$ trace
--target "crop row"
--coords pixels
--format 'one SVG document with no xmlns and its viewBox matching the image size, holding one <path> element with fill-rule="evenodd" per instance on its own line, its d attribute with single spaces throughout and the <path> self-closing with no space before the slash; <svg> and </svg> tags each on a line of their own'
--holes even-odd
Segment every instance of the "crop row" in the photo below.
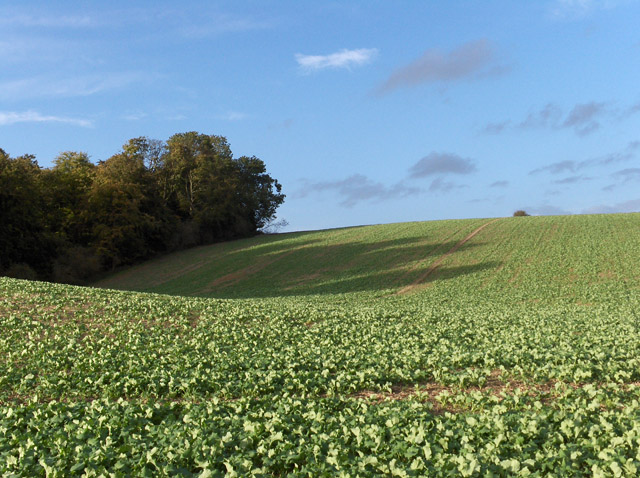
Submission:
<svg viewBox="0 0 640 478">
<path fill-rule="evenodd" d="M 613 386 L 605 390 L 596 388 L 568 389 L 550 405 L 523 395 L 497 397 L 467 396 L 481 412 L 435 414 L 429 404 L 414 399 L 376 403 L 358 399 L 326 398 L 321 399 L 271 398 L 224 401 L 152 403 L 103 400 L 73 403 L 52 402 L 0 407 L 0 473 L 4 476 L 81 476 L 299 476 L 583 476 L 636 476 L 640 468 L 640 389 L 627 390 Z"/>
<path fill-rule="evenodd" d="M 81 399 L 85 397 L 167 399 L 187 397 L 220 398 L 259 397 L 265 394 L 302 397 L 351 394 L 362 390 L 387 390 L 395 384 L 436 383 L 466 387 L 482 385 L 495 374 L 538 382 L 558 381 L 583 383 L 602 382 L 628 383 L 640 380 L 640 331 L 632 304 L 620 305 L 614 314 L 605 306 L 581 307 L 569 304 L 529 310 L 526 305 L 506 307 L 482 306 L 406 304 L 403 311 L 373 305 L 359 309 L 336 306 L 327 311 L 321 305 L 272 301 L 217 301 L 60 287 L 65 293 L 54 299 L 44 292 L 48 286 L 22 282 L 23 290 L 0 303 L 3 312 L 0 318 L 0 401 L 25 401 L 36 394 L 42 399 Z M 3 280 L 5 286 L 19 283 Z"/>
</svg>

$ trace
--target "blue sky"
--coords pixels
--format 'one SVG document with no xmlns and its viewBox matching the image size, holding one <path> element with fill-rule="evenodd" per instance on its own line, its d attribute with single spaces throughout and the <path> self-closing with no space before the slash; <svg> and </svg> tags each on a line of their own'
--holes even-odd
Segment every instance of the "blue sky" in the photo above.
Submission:
<svg viewBox="0 0 640 478">
<path fill-rule="evenodd" d="M 86 151 L 96 163 L 118 152 L 127 139 L 140 136 L 166 140 L 171 134 L 189 131 L 226 136 L 236 156 L 255 155 L 264 160 L 270 173 L 281 182 L 287 197 L 277 216 L 289 221 L 288 231 L 366 224 L 455 218 L 507 216 L 522 208 L 533 214 L 570 214 L 640 211 L 640 2 L 579 0 L 505 1 L 363 1 L 95 2 L 37 1 L 0 2 L 0 147 L 11 155 L 34 154 L 41 166 L 49 167 L 58 153 L 69 150 Z"/>
</svg>

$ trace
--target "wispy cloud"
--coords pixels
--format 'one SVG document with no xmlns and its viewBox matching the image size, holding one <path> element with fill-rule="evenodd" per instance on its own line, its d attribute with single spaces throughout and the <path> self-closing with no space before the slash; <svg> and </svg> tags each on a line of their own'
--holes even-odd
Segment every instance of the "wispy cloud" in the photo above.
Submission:
<svg viewBox="0 0 640 478">
<path fill-rule="evenodd" d="M 67 15 L 41 14 L 37 15 L 4 9 L 0 10 L 0 25 L 10 27 L 27 27 L 62 28 L 82 28 L 94 26 L 95 22 L 93 18 L 87 15 Z"/>
<path fill-rule="evenodd" d="M 303 71 L 310 72 L 331 68 L 349 68 L 355 66 L 360 66 L 369 63 L 377 54 L 379 50 L 375 49 L 356 49 L 352 50 L 344 49 L 338 52 L 326 55 L 312 55 L 296 54 L 295 57 L 298 64 Z"/>
<path fill-rule="evenodd" d="M 122 116 L 123 119 L 129 121 L 138 121 L 148 117 L 148 114 L 144 112 L 132 112 L 126 114 Z"/>
<path fill-rule="evenodd" d="M 274 25 L 272 21 L 245 16 L 241 16 L 227 13 L 213 12 L 206 12 L 203 14 L 197 14 L 186 16 L 174 15 L 173 18 L 178 18 L 182 17 L 183 24 L 179 29 L 183 36 L 189 38 L 200 39 L 215 35 L 230 33 L 237 33 L 271 28 Z"/>
<path fill-rule="evenodd" d="M 26 38 L 15 36 L 7 41 L 0 41 L 0 60 L 4 63 L 8 63 L 42 62 L 46 63 L 59 64 L 59 60 L 75 48 L 67 43 L 58 39 L 49 39 L 45 40 L 34 38 Z"/>
<path fill-rule="evenodd" d="M 84 119 L 66 117 L 62 116 L 44 115 L 34 111 L 28 111 L 24 112 L 0 112 L 0 125 L 9 125 L 17 123 L 45 123 L 49 122 L 60 123 L 64 123 L 84 127 L 89 127 L 93 126 L 92 121 Z"/>
<path fill-rule="evenodd" d="M 507 120 L 506 121 L 491 123 L 486 124 L 482 129 L 481 132 L 487 134 L 499 134 L 506 130 L 510 126 L 511 122 Z"/>
<path fill-rule="evenodd" d="M 442 82 L 450 82 L 470 78 L 475 78 L 488 75 L 503 73 L 506 69 L 498 64 L 494 48 L 485 38 L 467 43 L 449 52 L 444 52 L 438 49 L 429 49 L 419 58 L 393 72 L 389 77 L 376 91 L 380 94 L 386 93 L 401 87 L 414 87 L 425 83 Z"/>
<path fill-rule="evenodd" d="M 632 105 L 622 112 L 620 116 L 623 119 L 636 114 L 640 112 L 640 102 L 639 102 Z"/>
<path fill-rule="evenodd" d="M 443 174 L 469 174 L 475 172 L 477 169 L 473 161 L 467 158 L 463 158 L 453 153 L 441 153 L 433 152 L 422 158 L 408 169 L 410 178 L 420 178 L 428 176 Z"/>
<path fill-rule="evenodd" d="M 503 180 L 498 180 L 500 181 L 496 181 L 489 185 L 490 188 L 503 188 L 508 186 L 509 185 L 509 181 Z"/>
<path fill-rule="evenodd" d="M 291 128 L 294 123 L 294 121 L 292 118 L 288 118 L 282 121 L 270 124 L 268 127 L 271 130 L 286 130 L 290 128 Z"/>
<path fill-rule="evenodd" d="M 569 211 L 557 206 L 546 204 L 539 206 L 532 207 L 528 207 L 520 208 L 531 214 L 536 215 L 544 215 L 542 216 L 551 215 L 569 215 L 573 214 Z"/>
<path fill-rule="evenodd" d="M 458 184 L 454 182 L 446 180 L 442 177 L 438 177 L 432 181 L 428 189 L 429 192 L 439 193 L 438 192 L 446 193 L 456 189 L 460 189 L 468 186 Z"/>
<path fill-rule="evenodd" d="M 41 7 L 36 15 L 30 7 L 21 8 L 17 7 L 0 8 L 0 26 L 17 31 L 30 31 L 48 29 L 87 29 L 92 28 L 96 31 L 126 27 L 153 27 L 164 35 L 195 40 L 223 34 L 245 32 L 272 28 L 276 22 L 270 19 L 219 11 L 216 6 L 183 4 L 179 7 L 171 8 L 166 5 L 150 6 L 129 6 L 122 8 L 105 6 L 88 14 L 61 13 Z"/>
<path fill-rule="evenodd" d="M 328 191 L 335 191 L 341 199 L 340 204 L 345 207 L 350 208 L 363 201 L 380 201 L 409 196 L 421 193 L 422 189 L 414 187 L 408 186 L 402 182 L 397 183 L 391 186 L 387 186 L 379 182 L 375 182 L 366 176 L 361 174 L 355 174 L 341 180 L 317 182 L 313 182 L 305 181 L 305 186 L 294 193 L 294 197 L 302 198 L 314 193 Z"/>
<path fill-rule="evenodd" d="M 561 179 L 552 181 L 553 184 L 563 185 L 574 184 L 586 181 L 592 180 L 594 178 L 583 176 L 585 175 L 574 175 L 576 176 L 571 176 Z"/>
<path fill-rule="evenodd" d="M 164 118 L 165 120 L 170 121 L 182 121 L 187 119 L 188 118 L 186 115 L 182 114 L 176 114 L 172 115 L 169 115 Z"/>
<path fill-rule="evenodd" d="M 550 12 L 552 17 L 556 19 L 575 20 L 586 17 L 600 10 L 605 10 L 614 8 L 631 2 L 628 0 L 555 0 L 550 5 Z"/>
<path fill-rule="evenodd" d="M 605 103 L 592 102 L 588 103 L 575 105 L 561 125 L 561 126 L 567 128 L 573 128 L 578 135 L 583 136 L 599 128 L 600 124 L 598 118 L 606 112 L 606 107 Z"/>
<path fill-rule="evenodd" d="M 226 113 L 218 115 L 217 118 L 224 121 L 240 121 L 246 119 L 250 117 L 248 114 L 236 111 L 227 111 Z"/>
<path fill-rule="evenodd" d="M 590 102 L 576 104 L 565 114 L 560 106 L 554 103 L 549 103 L 538 110 L 531 111 L 523 120 L 519 121 L 506 120 L 498 122 L 488 122 L 480 131 L 486 134 L 500 134 L 511 128 L 523 130 L 538 129 L 549 129 L 553 130 L 570 129 L 579 136 L 585 136 L 597 130 L 602 126 L 601 122 L 605 119 L 623 119 L 640 111 L 640 105 L 634 105 L 621 112 L 611 107 L 605 102 L 590 101 Z"/>
<path fill-rule="evenodd" d="M 560 107 L 552 103 L 548 104 L 539 111 L 530 113 L 527 118 L 518 124 L 518 127 L 523 129 L 542 128 L 559 129 L 566 128 L 573 129 L 576 134 L 583 136 L 592 132 L 601 127 L 600 118 L 607 113 L 606 103 L 601 102 L 592 102 L 576 104 L 562 120 L 562 111 Z"/>
<path fill-rule="evenodd" d="M 551 5 L 551 14 L 556 18 L 570 18 L 583 17 L 592 11 L 596 3 L 592 0 L 555 0 Z"/>
<path fill-rule="evenodd" d="M 75 97 L 88 96 L 110 90 L 122 88 L 132 84 L 146 81 L 154 77 L 153 75 L 137 72 L 116 72 L 114 73 L 96 74 L 63 78 L 38 77 L 5 81 L 0 84 L 0 99 L 9 100 L 17 100 L 48 97 Z"/>
<path fill-rule="evenodd" d="M 586 214 L 604 214 L 619 213 L 640 212 L 640 197 L 639 199 L 635 199 L 617 203 L 612 205 L 599 205 L 586 209 L 581 213 Z"/>
<path fill-rule="evenodd" d="M 327 191 L 335 191 L 341 199 L 340 206 L 351 207 L 362 201 L 380 201 L 417 195 L 427 191 L 431 193 L 445 193 L 468 186 L 458 184 L 447 179 L 447 175 L 466 175 L 476 171 L 476 167 L 472 160 L 450 153 L 437 153 L 433 152 L 423 158 L 410 167 L 406 178 L 390 186 L 373 180 L 362 174 L 354 174 L 344 179 L 332 181 L 312 182 L 304 179 L 304 186 L 294 193 L 293 197 L 305 197 L 311 194 Z M 427 189 L 408 184 L 409 180 L 427 177 L 433 178 Z"/>
<path fill-rule="evenodd" d="M 620 151 L 611 153 L 606 155 L 587 160 L 583 162 L 585 166 L 594 164 L 605 165 L 627 161 L 633 159 L 640 148 L 640 141 L 634 140 L 636 141 L 630 141 L 624 149 Z"/>
<path fill-rule="evenodd" d="M 640 181 L 640 168 L 628 168 L 621 170 L 614 173 L 611 175 L 616 179 L 618 179 L 624 182 L 633 181 Z"/>
<path fill-rule="evenodd" d="M 640 150 L 640 141 L 630 141 L 625 148 L 619 151 L 581 161 L 565 160 L 549 164 L 545 166 L 537 168 L 529 172 L 530 176 L 541 173 L 559 174 L 568 173 L 575 173 L 586 168 L 598 166 L 606 166 L 617 163 L 628 161 L 634 158 L 638 150 Z"/>
<path fill-rule="evenodd" d="M 529 172 L 529 175 L 533 175 L 545 172 L 552 174 L 559 174 L 567 172 L 574 172 L 578 169 L 578 164 L 576 161 L 568 160 L 564 160 L 547 165 L 533 170 Z"/>
<path fill-rule="evenodd" d="M 553 127 L 557 125 L 562 113 L 560 108 L 551 102 L 538 111 L 530 112 L 524 120 L 518 123 L 517 127 L 524 129 L 532 128 Z"/>
</svg>

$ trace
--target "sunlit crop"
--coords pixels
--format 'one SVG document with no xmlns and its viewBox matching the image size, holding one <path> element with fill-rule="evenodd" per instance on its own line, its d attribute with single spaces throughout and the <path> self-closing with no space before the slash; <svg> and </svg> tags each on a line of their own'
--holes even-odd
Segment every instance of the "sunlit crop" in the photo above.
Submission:
<svg viewBox="0 0 640 478">
<path fill-rule="evenodd" d="M 442 256 L 486 220 L 452 222 L 447 247 L 429 249 L 422 261 L 417 260 L 418 246 L 403 251 L 401 243 L 378 243 L 361 228 L 362 245 L 345 229 L 353 253 L 395 254 L 397 275 L 354 254 L 351 271 L 344 269 L 341 281 L 330 282 L 325 272 L 308 281 L 316 294 L 266 294 L 268 284 L 259 284 L 255 276 L 237 284 L 236 297 L 256 295 L 246 299 L 187 297 L 75 287 L 0 278 L 0 475 L 9 476 L 624 476 L 640 475 L 640 215 L 569 218 L 505 218 L 492 224 L 448 256 Z M 292 276 L 271 285 L 276 288 L 304 287 Z M 272 264 L 286 275 L 286 258 Z M 370 234 L 394 235 L 379 225 Z M 335 247 L 336 260 L 324 266 L 338 268 L 341 256 Z M 440 237 L 447 237 L 444 223 L 438 223 Z M 264 247 L 274 247 L 274 238 L 265 238 Z M 415 233 L 405 224 L 407 238 Z M 384 288 L 384 277 L 395 279 Z"/>
</svg>

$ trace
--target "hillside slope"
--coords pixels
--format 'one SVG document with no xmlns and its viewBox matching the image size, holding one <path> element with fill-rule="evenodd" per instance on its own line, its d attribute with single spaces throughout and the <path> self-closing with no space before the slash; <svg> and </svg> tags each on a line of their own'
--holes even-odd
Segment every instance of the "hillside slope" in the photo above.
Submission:
<svg viewBox="0 0 640 478">
<path fill-rule="evenodd" d="M 182 252 L 121 272 L 102 282 L 106 285 L 169 292 L 173 295 L 111 290 L 0 278 L 0 475 L 5 476 L 298 476 L 638 476 L 640 465 L 640 330 L 637 313 L 640 308 L 640 214 L 607 216 L 535 217 L 401 224 L 261 237 Z M 178 297 L 180 293 L 237 298 Z"/>
<path fill-rule="evenodd" d="M 94 284 L 99 287 L 204 297 L 241 298 L 360 293 L 382 296 L 447 293 L 502 296 L 506 293 L 525 299 L 565 298 L 587 301 L 638 287 L 640 247 L 640 214 L 568 216 L 456 220 L 393 224 L 263 236 L 183 251 L 116 273 Z"/>
</svg>

